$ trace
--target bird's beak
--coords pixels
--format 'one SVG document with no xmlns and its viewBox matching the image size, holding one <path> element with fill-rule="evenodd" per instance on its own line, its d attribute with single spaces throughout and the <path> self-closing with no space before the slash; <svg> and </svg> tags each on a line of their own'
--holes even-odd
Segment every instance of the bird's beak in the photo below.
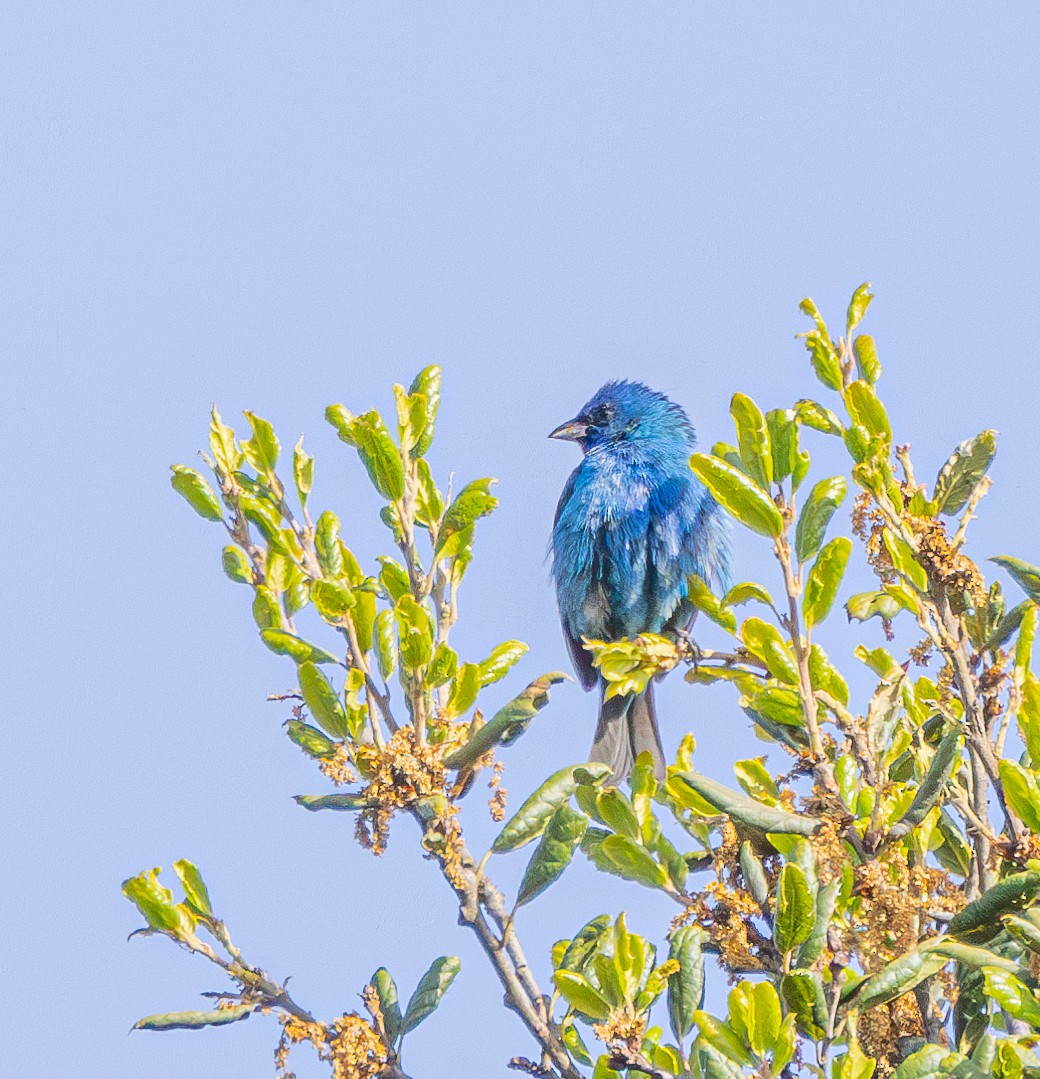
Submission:
<svg viewBox="0 0 1040 1079">
<path fill-rule="evenodd" d="M 552 431 L 548 437 L 553 439 L 566 440 L 578 442 L 585 438 L 588 428 L 588 424 L 576 418 L 561 425 Z"/>
</svg>

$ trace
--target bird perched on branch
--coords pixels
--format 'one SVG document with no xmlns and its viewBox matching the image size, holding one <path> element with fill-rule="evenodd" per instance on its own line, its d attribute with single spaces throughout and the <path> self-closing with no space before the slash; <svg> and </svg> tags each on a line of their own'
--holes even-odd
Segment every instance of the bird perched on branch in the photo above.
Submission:
<svg viewBox="0 0 1040 1079">
<path fill-rule="evenodd" d="M 605 698 L 606 683 L 599 679 L 582 639 L 616 640 L 648 632 L 662 634 L 686 632 L 696 613 L 686 598 L 690 573 L 724 584 L 728 581 L 728 527 L 720 507 L 688 467 L 696 435 L 682 407 L 638 382 L 612 381 L 603 386 L 573 419 L 556 428 L 549 437 L 577 442 L 585 456 L 568 480 L 558 503 L 552 538 L 552 569 L 564 633 L 577 674 L 586 690 L 600 681 L 601 705 L 590 759 L 610 765 L 617 783 L 627 777 L 637 756 L 645 750 L 653 754 L 655 773 L 662 778 L 666 767 L 655 711 L 652 681 L 642 694 Z"/>
</svg>

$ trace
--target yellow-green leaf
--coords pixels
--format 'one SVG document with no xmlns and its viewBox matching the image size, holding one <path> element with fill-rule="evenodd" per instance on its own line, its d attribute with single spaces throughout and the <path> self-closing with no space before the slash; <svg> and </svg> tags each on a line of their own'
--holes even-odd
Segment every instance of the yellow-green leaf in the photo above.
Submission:
<svg viewBox="0 0 1040 1079">
<path fill-rule="evenodd" d="M 738 450 L 746 472 L 763 490 L 768 490 L 773 478 L 772 454 L 769 434 L 765 419 L 758 405 L 750 397 L 737 392 L 732 398 L 730 410 L 738 434 Z"/>
<path fill-rule="evenodd" d="M 220 521 L 223 517 L 221 509 L 213 490 L 204 478 L 196 471 L 184 465 L 173 465 L 172 468 L 171 485 L 176 492 L 182 496 L 199 516 L 209 521 Z"/>
<path fill-rule="evenodd" d="M 800 511 L 796 528 L 796 554 L 799 561 L 804 563 L 815 557 L 821 546 L 829 523 L 835 512 L 845 499 L 847 492 L 847 485 L 844 477 L 836 476 L 819 481 L 813 488 L 808 499 Z"/>
<path fill-rule="evenodd" d="M 837 537 L 829 542 L 820 552 L 807 577 L 802 604 L 806 625 L 810 628 L 824 620 L 832 607 L 851 552 L 851 541 L 846 537 Z"/>
<path fill-rule="evenodd" d="M 718 502 L 741 523 L 757 533 L 771 537 L 778 537 L 783 531 L 783 519 L 775 504 L 748 476 L 715 457 L 703 454 L 694 454 L 690 459 L 691 470 L 705 485 Z"/>
</svg>

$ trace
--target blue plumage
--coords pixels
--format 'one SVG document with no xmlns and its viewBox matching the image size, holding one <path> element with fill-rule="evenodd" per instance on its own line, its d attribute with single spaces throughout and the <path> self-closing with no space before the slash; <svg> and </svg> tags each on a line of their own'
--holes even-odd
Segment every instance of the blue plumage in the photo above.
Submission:
<svg viewBox="0 0 1040 1079">
<path fill-rule="evenodd" d="M 638 382 L 615 381 L 604 385 L 573 420 L 556 429 L 550 436 L 579 443 L 585 456 L 568 480 L 557 508 L 552 540 L 552 568 L 564 634 L 580 681 L 589 690 L 598 680 L 581 638 L 613 640 L 646 632 L 667 633 L 688 628 L 695 613 L 686 600 L 688 574 L 728 582 L 728 528 L 721 509 L 688 467 L 696 435 L 682 407 Z M 656 773 L 663 775 L 664 759 L 657 728 L 652 684 L 642 696 L 602 701 L 598 727 L 590 758 L 611 765 L 617 782 L 627 776 L 636 755 L 647 749 L 654 755 Z"/>
</svg>

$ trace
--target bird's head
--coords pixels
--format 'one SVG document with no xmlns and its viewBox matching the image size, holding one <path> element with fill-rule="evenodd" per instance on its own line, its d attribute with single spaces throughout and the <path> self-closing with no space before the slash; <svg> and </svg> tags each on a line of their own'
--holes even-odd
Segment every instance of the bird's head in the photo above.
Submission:
<svg viewBox="0 0 1040 1079">
<path fill-rule="evenodd" d="M 574 418 L 553 430 L 548 437 L 577 442 L 585 453 L 599 446 L 611 446 L 671 443 L 683 448 L 693 448 L 694 432 L 683 409 L 663 394 L 652 390 L 640 382 L 612 381 L 602 386 Z"/>
</svg>

